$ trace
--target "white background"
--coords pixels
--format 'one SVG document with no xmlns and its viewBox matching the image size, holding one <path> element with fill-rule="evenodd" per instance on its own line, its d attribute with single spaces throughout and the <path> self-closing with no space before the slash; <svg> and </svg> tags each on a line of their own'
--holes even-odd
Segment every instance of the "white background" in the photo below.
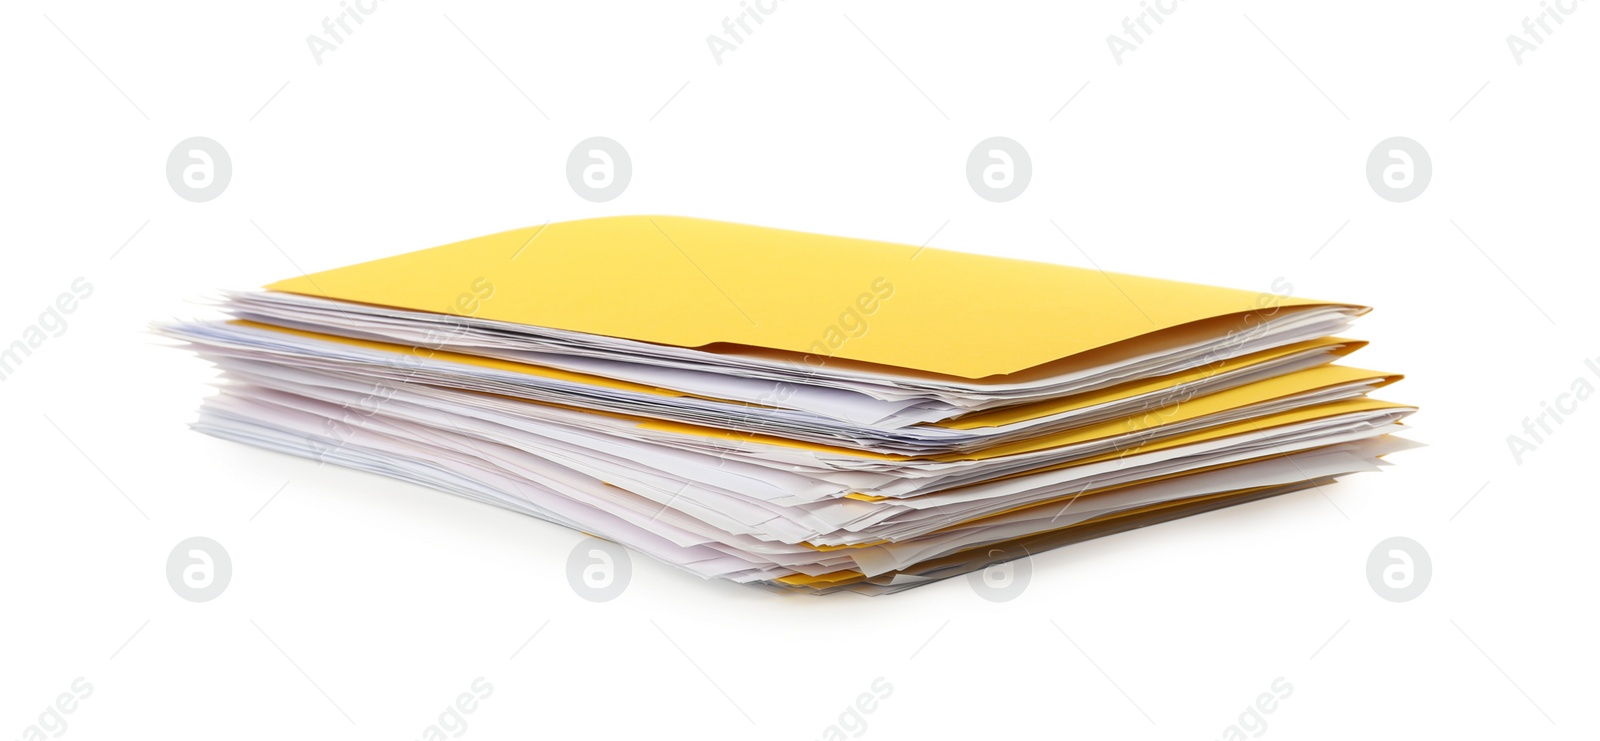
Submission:
<svg viewBox="0 0 1600 741">
<path fill-rule="evenodd" d="M 1348 3 L 1297 10 L 1277 3 L 1184 2 L 1119 66 L 1106 45 L 1139 3 L 783 3 L 719 66 L 705 43 L 739 2 L 532 4 L 385 2 L 319 66 L 306 45 L 339 2 L 111 4 L 19 1 L 0 8 L 1 173 L 0 344 L 10 344 L 79 276 L 95 291 L 1 387 L 0 738 L 18 738 L 80 676 L 95 688 L 66 719 L 68 738 L 417 738 L 479 676 L 494 685 L 462 736 L 481 739 L 639 734 L 702 738 L 818 738 L 877 677 L 894 685 L 861 732 L 872 739 L 1014 734 L 1216 739 L 1280 676 L 1294 685 L 1261 732 L 1273 738 L 1583 736 L 1595 734 L 1595 445 L 1600 439 L 1600 401 L 1588 400 L 1518 465 L 1505 439 L 1580 378 L 1600 388 L 1583 359 L 1600 355 L 1595 289 L 1598 8 L 1583 3 L 1519 65 L 1506 45 L 1538 3 Z M 788 598 L 696 578 L 639 557 L 627 593 L 604 605 L 577 598 L 563 574 L 578 533 L 419 487 L 219 441 L 187 430 L 211 371 L 146 333 L 149 321 L 203 315 L 202 295 L 549 220 L 632 213 L 691 215 L 934 246 L 1267 291 L 1280 276 L 1300 295 L 1376 306 L 1353 333 L 1374 343 L 1348 362 L 1408 375 L 1381 396 L 1422 406 L 1409 437 L 1427 443 L 1383 473 L 1042 554 L 1020 599 L 992 605 L 960 578 L 888 598 Z M 220 198 L 200 205 L 177 198 L 164 176 L 168 152 L 188 136 L 211 136 L 231 153 L 234 179 Z M 1377 597 L 1364 575 L 1372 546 L 1394 534 L 1414 538 L 1432 554 L 1433 582 L 1417 600 L 1397 605 Z M 233 582 L 211 603 L 179 600 L 164 577 L 168 551 L 193 534 L 214 538 L 232 554 Z M 597 134 L 627 146 L 635 173 L 623 196 L 601 205 L 578 199 L 564 177 L 568 151 Z M 976 197 L 963 172 L 970 149 L 992 135 L 1026 145 L 1035 173 L 1022 197 L 999 205 Z M 1380 200 L 1364 177 L 1368 151 L 1389 136 L 1411 136 L 1432 154 L 1433 182 L 1409 203 Z"/>
</svg>

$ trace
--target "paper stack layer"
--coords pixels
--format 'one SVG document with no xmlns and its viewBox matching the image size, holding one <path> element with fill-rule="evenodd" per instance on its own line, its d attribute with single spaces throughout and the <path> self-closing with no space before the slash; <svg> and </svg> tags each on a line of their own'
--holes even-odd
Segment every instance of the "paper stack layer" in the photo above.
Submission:
<svg viewBox="0 0 1600 741">
<path fill-rule="evenodd" d="M 1365 343 L 1338 337 L 1366 307 L 888 243 L 677 217 L 629 216 L 546 224 L 321 272 L 223 297 L 227 320 L 177 323 L 160 327 L 221 369 L 220 393 L 204 401 L 196 428 L 211 435 L 399 478 L 532 515 L 616 542 L 699 575 L 795 592 L 891 593 L 1091 538 L 1322 484 L 1342 474 L 1379 469 L 1384 455 L 1415 445 L 1390 435 L 1415 408 L 1368 396 L 1400 376 L 1334 364 Z"/>
</svg>

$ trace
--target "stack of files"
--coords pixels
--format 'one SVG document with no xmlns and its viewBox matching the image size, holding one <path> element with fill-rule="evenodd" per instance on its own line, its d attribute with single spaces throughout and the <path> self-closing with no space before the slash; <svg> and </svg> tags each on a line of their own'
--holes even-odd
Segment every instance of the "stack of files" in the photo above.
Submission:
<svg viewBox="0 0 1600 741">
<path fill-rule="evenodd" d="M 168 323 L 159 328 L 220 368 L 219 392 L 204 402 L 195 428 L 210 435 L 398 478 L 527 514 L 618 543 L 692 573 L 787 592 L 892 593 L 1075 542 L 1327 483 L 1340 475 L 1380 468 L 1383 456 L 1415 445 L 1390 435 L 1415 408 L 1368 397 L 1399 375 L 1334 364 L 1366 343 L 1339 337 L 1366 307 L 912 246 L 678 217 L 627 216 L 545 224 L 289 279 L 217 300 L 225 320 Z"/>
</svg>

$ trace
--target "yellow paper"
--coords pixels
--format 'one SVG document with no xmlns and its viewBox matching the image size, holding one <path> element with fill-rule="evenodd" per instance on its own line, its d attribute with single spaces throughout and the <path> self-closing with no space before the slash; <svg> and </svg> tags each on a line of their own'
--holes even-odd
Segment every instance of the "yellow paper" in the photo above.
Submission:
<svg viewBox="0 0 1600 741">
<path fill-rule="evenodd" d="M 557 223 L 491 235 L 277 282 L 267 289 L 405 309 L 476 317 L 675 346 L 713 349 L 724 344 L 844 359 L 970 379 L 1009 374 L 1150 333 L 1217 317 L 1258 318 L 1293 307 L 1348 305 L 899 244 L 670 216 L 621 216 Z"/>
</svg>

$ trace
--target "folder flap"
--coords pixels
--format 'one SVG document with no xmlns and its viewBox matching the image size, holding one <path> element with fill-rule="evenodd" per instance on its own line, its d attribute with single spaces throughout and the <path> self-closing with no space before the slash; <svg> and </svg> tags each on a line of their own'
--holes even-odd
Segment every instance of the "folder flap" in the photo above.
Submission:
<svg viewBox="0 0 1600 741">
<path fill-rule="evenodd" d="M 266 289 L 420 311 L 459 315 L 684 347 L 736 345 L 860 361 L 970 379 L 1009 374 L 1131 338 L 1211 318 L 1256 313 L 1263 319 L 1290 307 L 1349 305 L 882 242 L 671 216 L 620 216 L 574 221 L 510 231 L 280 281 Z"/>
<path fill-rule="evenodd" d="M 1364 341 L 1351 340 L 1335 337 L 1325 337 L 1229 358 L 1223 358 L 1207 365 L 1170 375 L 1138 379 L 1112 387 L 1031 403 L 998 408 L 965 415 L 932 424 L 949 429 L 969 430 L 1013 424 L 1083 408 L 1199 383 L 1223 375 L 1295 355 L 1324 354 L 1323 363 L 1328 363 L 1365 345 Z M 1183 398 L 1185 394 L 1168 394 L 1152 400 L 1153 405 L 1162 406 L 1178 398 Z"/>
<path fill-rule="evenodd" d="M 1115 419 L 1051 433 L 970 453 L 956 453 L 933 456 L 939 460 L 981 460 L 1085 442 L 1123 437 L 1143 439 L 1142 432 L 1166 425 L 1190 421 L 1248 406 L 1296 396 L 1318 390 L 1363 383 L 1378 388 L 1399 380 L 1403 376 L 1344 366 L 1328 365 L 1303 370 L 1216 393 L 1185 400 L 1175 400 L 1162 407 L 1146 410 L 1122 419 Z"/>
</svg>

